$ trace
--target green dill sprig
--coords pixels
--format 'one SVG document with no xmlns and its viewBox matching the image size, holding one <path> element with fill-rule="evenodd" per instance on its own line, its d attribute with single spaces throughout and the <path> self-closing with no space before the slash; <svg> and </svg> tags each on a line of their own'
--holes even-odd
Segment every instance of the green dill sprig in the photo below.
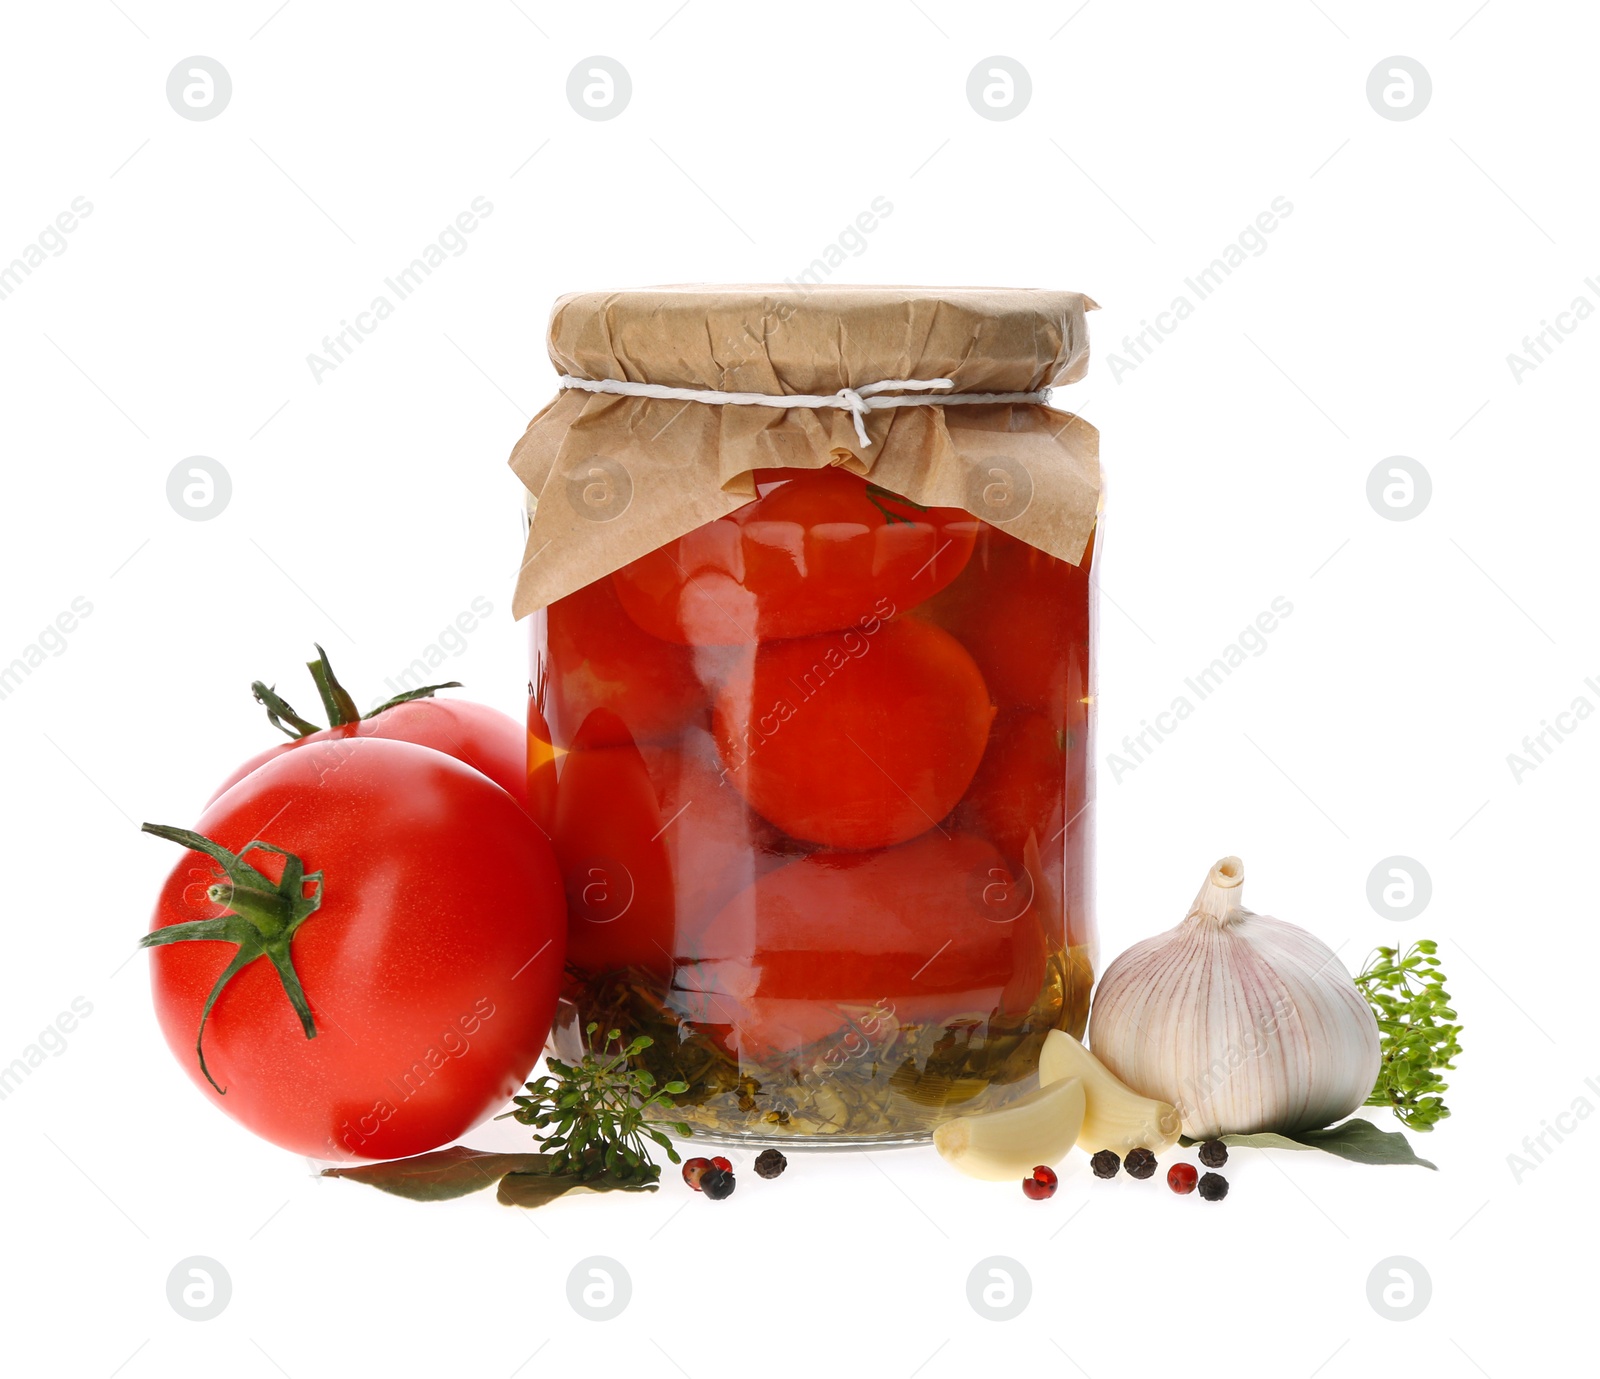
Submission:
<svg viewBox="0 0 1600 1379">
<path fill-rule="evenodd" d="M 1454 1069 L 1454 1059 L 1460 1052 L 1460 1029 L 1436 955 L 1437 943 L 1422 939 L 1401 953 L 1396 947 L 1378 947 L 1355 982 L 1373 1010 L 1380 1032 L 1382 1049 L 1379 1076 L 1366 1105 L 1389 1107 L 1407 1128 L 1426 1133 L 1450 1113 L 1440 1094 L 1449 1089 L 1440 1072 Z"/>
<path fill-rule="evenodd" d="M 671 1080 L 658 1088 L 652 1073 L 631 1063 L 637 1054 L 655 1042 L 647 1035 L 638 1035 L 624 1045 L 620 1029 L 608 1030 L 596 1053 L 588 1053 L 576 1067 L 551 1056 L 547 1060 L 548 1074 L 526 1084 L 527 1094 L 513 1098 L 517 1110 L 506 1114 L 540 1133 L 542 1151 L 549 1156 L 549 1174 L 631 1185 L 657 1182 L 661 1167 L 651 1160 L 646 1139 L 663 1148 L 672 1164 L 682 1161 L 660 1126 L 687 1137 L 693 1133 L 689 1124 L 645 1118 L 651 1110 L 674 1110 L 671 1098 L 689 1090 L 686 1082 Z M 585 1026 L 591 1045 L 598 1023 Z M 615 1043 L 617 1052 L 605 1053 Z"/>
</svg>

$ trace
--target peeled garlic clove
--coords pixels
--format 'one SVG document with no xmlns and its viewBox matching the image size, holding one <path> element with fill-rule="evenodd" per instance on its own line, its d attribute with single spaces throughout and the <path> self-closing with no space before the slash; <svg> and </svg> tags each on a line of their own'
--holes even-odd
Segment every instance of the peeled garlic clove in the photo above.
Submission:
<svg viewBox="0 0 1600 1379">
<path fill-rule="evenodd" d="M 1085 1095 L 1082 1081 L 1072 1077 L 1041 1088 L 996 1109 L 953 1119 L 938 1126 L 934 1133 L 935 1146 L 945 1160 L 968 1176 L 993 1181 L 1017 1180 L 1030 1174 L 1036 1166 L 1057 1164 L 1076 1143 L 1085 1112 Z"/>
<path fill-rule="evenodd" d="M 1196 1139 L 1269 1130 L 1289 1132 L 1326 1126 L 1363 1104 L 1376 1083 L 1380 1056 L 1379 1031 L 1369 1005 L 1331 948 L 1297 926 L 1241 908 L 1242 865 L 1238 857 L 1227 857 L 1212 867 L 1186 919 L 1172 930 L 1132 946 L 1109 966 L 1095 991 L 1089 1028 L 1089 1046 L 1109 1071 L 1135 1090 L 1170 1102 L 1180 1111 L 1183 1132 Z"/>
<path fill-rule="evenodd" d="M 1109 1148 L 1124 1156 L 1130 1149 L 1143 1147 L 1157 1153 L 1177 1140 L 1180 1130 L 1180 1116 L 1171 1104 L 1140 1095 L 1116 1078 L 1088 1049 L 1064 1031 L 1054 1029 L 1047 1034 L 1040 1054 L 1039 1077 L 1043 1087 L 1071 1077 L 1083 1082 L 1086 1110 L 1076 1143 L 1090 1153 Z"/>
</svg>

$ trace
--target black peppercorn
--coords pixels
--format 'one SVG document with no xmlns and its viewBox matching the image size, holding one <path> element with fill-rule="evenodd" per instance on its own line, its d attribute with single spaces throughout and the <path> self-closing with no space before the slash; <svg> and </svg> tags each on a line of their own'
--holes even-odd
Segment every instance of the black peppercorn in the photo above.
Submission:
<svg viewBox="0 0 1600 1379">
<path fill-rule="evenodd" d="M 754 1163 L 755 1172 L 764 1179 L 773 1179 L 782 1174 L 787 1166 L 787 1158 L 776 1148 L 768 1148 L 758 1155 Z"/>
<path fill-rule="evenodd" d="M 1124 1167 L 1129 1175 L 1137 1179 L 1148 1179 L 1155 1173 L 1157 1166 L 1157 1159 L 1149 1149 L 1141 1147 L 1130 1150 L 1124 1161 Z"/>
<path fill-rule="evenodd" d="M 1198 1182 L 1198 1194 L 1204 1201 L 1221 1201 L 1229 1192 L 1229 1181 L 1221 1175 L 1213 1172 L 1208 1172 L 1201 1176 Z"/>
<path fill-rule="evenodd" d="M 701 1191 L 708 1198 L 719 1201 L 729 1197 L 734 1191 L 736 1184 L 735 1176 L 732 1172 L 713 1168 L 703 1174 L 700 1180 Z"/>
<path fill-rule="evenodd" d="M 1096 1177 L 1104 1179 L 1110 1179 L 1115 1177 L 1121 1166 L 1121 1160 L 1113 1150 L 1105 1149 L 1094 1154 L 1091 1159 L 1091 1167 Z"/>
<path fill-rule="evenodd" d="M 1227 1162 L 1228 1154 L 1226 1145 L 1220 1139 L 1212 1139 L 1200 1144 L 1198 1151 L 1198 1156 L 1202 1164 L 1210 1168 L 1220 1168 Z"/>
</svg>

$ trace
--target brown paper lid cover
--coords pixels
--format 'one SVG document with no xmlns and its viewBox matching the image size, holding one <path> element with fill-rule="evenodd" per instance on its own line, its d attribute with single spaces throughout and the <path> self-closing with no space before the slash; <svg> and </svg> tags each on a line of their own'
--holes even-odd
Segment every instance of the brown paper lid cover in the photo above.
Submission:
<svg viewBox="0 0 1600 1379">
<path fill-rule="evenodd" d="M 928 405 L 872 411 L 864 420 L 871 445 L 862 446 L 847 410 L 713 404 L 564 390 L 530 422 L 510 462 L 532 497 L 530 532 L 513 604 L 518 617 L 582 587 L 694 528 L 736 509 L 754 496 L 753 469 L 843 466 L 922 505 L 964 507 L 1019 538 L 1075 564 L 1096 521 L 1100 491 L 1097 431 L 1073 414 L 1041 404 Z M 1030 289 L 758 285 L 672 287 L 565 295 L 555 303 L 549 324 L 549 356 L 558 374 L 674 387 L 771 394 L 829 394 L 890 379 L 950 379 L 950 393 L 1031 392 L 1082 379 L 1089 359 L 1085 313 L 1096 305 L 1078 292 Z"/>
</svg>

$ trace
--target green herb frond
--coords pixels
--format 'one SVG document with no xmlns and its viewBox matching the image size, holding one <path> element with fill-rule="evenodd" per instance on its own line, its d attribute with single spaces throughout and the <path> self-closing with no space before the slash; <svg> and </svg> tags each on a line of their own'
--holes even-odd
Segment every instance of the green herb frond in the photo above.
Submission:
<svg viewBox="0 0 1600 1379">
<path fill-rule="evenodd" d="M 652 1074 L 631 1061 L 654 1041 L 642 1034 L 624 1043 L 620 1029 L 610 1029 L 596 1044 L 597 1023 L 586 1026 L 586 1041 L 592 1049 L 576 1067 L 552 1056 L 547 1059 L 548 1073 L 525 1086 L 527 1094 L 514 1097 L 513 1118 L 539 1132 L 543 1151 L 551 1156 L 550 1173 L 587 1179 L 603 1177 L 627 1183 L 653 1183 L 659 1179 L 660 1167 L 651 1158 L 646 1140 L 662 1148 L 671 1163 L 682 1162 L 664 1129 L 688 1137 L 692 1128 L 680 1122 L 647 1118 L 651 1111 L 673 1111 L 672 1097 L 688 1090 L 686 1082 L 672 1081 L 658 1087 Z"/>
<path fill-rule="evenodd" d="M 1355 982 L 1369 1003 L 1379 1028 L 1382 1052 L 1378 1079 L 1365 1105 L 1386 1106 L 1411 1130 L 1429 1131 L 1450 1112 L 1441 1095 L 1449 1088 L 1440 1073 L 1454 1069 L 1454 1060 L 1462 1050 L 1458 1039 L 1461 1031 L 1437 957 L 1437 943 L 1421 939 L 1403 952 L 1394 947 L 1378 947 Z"/>
</svg>

